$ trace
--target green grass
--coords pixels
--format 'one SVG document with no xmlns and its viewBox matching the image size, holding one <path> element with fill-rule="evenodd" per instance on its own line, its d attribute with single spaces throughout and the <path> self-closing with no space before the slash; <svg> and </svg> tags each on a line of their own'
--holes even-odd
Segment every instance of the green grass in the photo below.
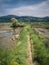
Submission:
<svg viewBox="0 0 49 65">
<path fill-rule="evenodd" d="M 20 38 L 16 46 L 15 51 L 15 57 L 16 61 L 20 64 L 18 65 L 27 65 L 27 61 L 26 63 L 27 57 L 27 31 L 24 27 L 20 34 Z"/>
<path fill-rule="evenodd" d="M 33 56 L 34 60 L 35 61 L 36 61 L 41 65 L 49 65 L 49 52 L 46 47 L 45 44 L 46 40 L 42 35 L 36 34 L 38 33 L 34 30 L 30 28 L 29 32 L 30 30 L 31 42 L 34 48 L 34 58 Z M 33 52 L 33 51 L 32 50 L 32 52 Z"/>
<path fill-rule="evenodd" d="M 47 43 L 48 45 L 49 42 L 47 42 L 46 38 L 45 38 L 37 33 L 34 29 L 33 30 L 29 24 L 25 24 L 25 28 L 24 26 L 20 33 L 20 37 L 16 42 L 15 46 L 12 50 L 2 49 L 0 47 L 0 65 L 27 65 L 27 60 L 28 56 L 27 53 L 28 51 L 27 46 L 28 48 L 27 39 L 27 35 L 29 31 L 31 43 L 32 53 L 32 57 L 33 61 L 36 61 L 40 64 L 38 65 L 49 65 L 49 52 L 48 47 L 47 49 L 45 43 Z M 33 52 L 33 47 L 34 49 L 34 55 Z"/>
<path fill-rule="evenodd" d="M 16 41 L 15 47 L 11 50 L 4 49 L 0 49 L 0 54 L 1 52 L 0 56 L 1 54 L 0 61 L 0 65 L 27 65 L 27 56 L 28 58 L 27 51 L 28 51 L 27 48 L 28 44 L 27 46 L 27 29 L 24 27 L 21 32 L 20 34 L 20 38 Z"/>
<path fill-rule="evenodd" d="M 12 57 L 10 55 L 10 51 L 4 48 L 5 49 L 0 48 L 0 65 L 10 65 L 11 61 L 10 63 Z"/>
</svg>

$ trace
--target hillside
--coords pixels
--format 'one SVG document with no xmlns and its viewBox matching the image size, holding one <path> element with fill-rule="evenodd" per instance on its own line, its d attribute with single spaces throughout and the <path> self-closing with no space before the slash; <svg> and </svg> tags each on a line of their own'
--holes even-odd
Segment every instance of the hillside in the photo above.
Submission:
<svg viewBox="0 0 49 65">
<path fill-rule="evenodd" d="M 0 22 L 11 22 L 11 18 L 15 18 L 19 20 L 21 22 L 49 22 L 49 17 L 47 16 L 48 17 L 44 17 L 40 18 L 42 17 L 38 17 L 26 16 L 20 16 L 12 15 L 9 15 L 5 16 L 1 16 L 0 18 Z"/>
</svg>

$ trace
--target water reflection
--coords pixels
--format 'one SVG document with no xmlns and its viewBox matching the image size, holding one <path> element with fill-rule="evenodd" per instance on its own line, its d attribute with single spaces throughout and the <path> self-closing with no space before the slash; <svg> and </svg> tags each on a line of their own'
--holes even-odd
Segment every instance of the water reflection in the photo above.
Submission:
<svg viewBox="0 0 49 65">
<path fill-rule="evenodd" d="M 0 37 L 11 36 L 12 36 L 12 32 L 2 32 L 4 33 L 0 33 Z"/>
</svg>

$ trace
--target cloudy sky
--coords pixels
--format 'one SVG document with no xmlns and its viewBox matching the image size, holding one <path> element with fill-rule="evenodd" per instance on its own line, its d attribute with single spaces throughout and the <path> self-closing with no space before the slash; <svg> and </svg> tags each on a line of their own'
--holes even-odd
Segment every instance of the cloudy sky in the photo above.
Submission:
<svg viewBox="0 0 49 65">
<path fill-rule="evenodd" d="M 11 15 L 25 16 L 31 16 L 42 17 L 49 16 L 49 0 L 0 0 L 0 16 Z"/>
</svg>

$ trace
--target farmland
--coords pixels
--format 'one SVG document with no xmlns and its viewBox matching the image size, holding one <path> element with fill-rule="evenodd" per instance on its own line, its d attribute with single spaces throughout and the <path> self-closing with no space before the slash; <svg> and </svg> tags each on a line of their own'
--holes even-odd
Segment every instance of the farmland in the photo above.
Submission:
<svg viewBox="0 0 49 65">
<path fill-rule="evenodd" d="M 13 28 L 10 27 L 11 23 L 0 23 L 0 65 L 49 65 L 49 22 L 45 23 L 47 22 L 38 22 L 28 23 L 22 22 L 24 25 L 24 27 L 17 27 L 15 30 L 15 34 L 14 36 L 14 32 Z"/>
</svg>

